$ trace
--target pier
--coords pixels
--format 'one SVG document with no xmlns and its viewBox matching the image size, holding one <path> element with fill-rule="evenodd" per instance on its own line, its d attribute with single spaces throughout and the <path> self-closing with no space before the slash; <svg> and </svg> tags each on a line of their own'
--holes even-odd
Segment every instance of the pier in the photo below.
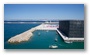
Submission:
<svg viewBox="0 0 90 55">
<path fill-rule="evenodd" d="M 57 28 L 55 27 L 53 27 L 48 24 L 46 24 L 42 23 L 42 24 L 32 28 L 22 33 L 12 37 L 7 41 L 10 43 L 18 43 L 26 41 L 28 41 L 33 35 L 32 31 L 33 32 L 36 30 L 57 30 Z M 48 27 L 48 28 L 47 29 L 47 27 Z M 52 28 L 51 29 L 51 27 L 52 27 Z"/>
<path fill-rule="evenodd" d="M 64 36 L 57 28 L 57 31 L 61 37 L 62 37 L 65 42 L 69 42 L 76 41 L 84 41 L 84 38 L 69 38 L 66 36 Z"/>
<path fill-rule="evenodd" d="M 59 27 L 57 26 L 43 23 L 39 25 L 28 30 L 22 33 L 10 38 L 8 41 L 10 43 L 18 43 L 22 42 L 27 41 L 33 36 L 33 32 L 36 30 L 56 30 L 63 39 L 65 42 L 76 41 L 84 41 L 84 38 L 68 38 L 68 37 L 63 35 L 57 28 Z"/>
</svg>

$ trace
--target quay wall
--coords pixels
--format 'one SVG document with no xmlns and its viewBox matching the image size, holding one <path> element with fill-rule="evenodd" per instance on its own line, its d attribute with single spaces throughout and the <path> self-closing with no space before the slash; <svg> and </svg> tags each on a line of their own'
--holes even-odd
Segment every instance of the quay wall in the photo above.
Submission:
<svg viewBox="0 0 90 55">
<path fill-rule="evenodd" d="M 68 42 L 69 41 L 84 41 L 84 38 L 70 38 L 66 36 L 65 36 L 56 28 L 52 28 L 48 27 L 48 28 L 43 26 L 46 24 L 42 24 L 40 25 L 39 25 L 24 32 L 15 36 L 10 38 L 8 41 L 10 43 L 20 43 L 26 41 L 27 41 L 33 36 L 33 32 L 36 30 L 56 30 L 63 39 L 63 40 Z"/>
<path fill-rule="evenodd" d="M 70 41 L 80 41 L 80 42 L 84 41 L 84 38 L 69 38 L 66 36 L 64 36 L 58 29 L 56 30 L 63 39 L 65 42 Z"/>
</svg>

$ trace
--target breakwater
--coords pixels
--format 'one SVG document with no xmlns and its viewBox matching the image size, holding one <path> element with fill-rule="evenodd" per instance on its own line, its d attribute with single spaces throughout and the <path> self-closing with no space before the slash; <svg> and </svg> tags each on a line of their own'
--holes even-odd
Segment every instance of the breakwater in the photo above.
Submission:
<svg viewBox="0 0 90 55">
<path fill-rule="evenodd" d="M 8 41 L 10 43 L 18 43 L 26 41 L 28 41 L 33 35 L 32 31 L 33 33 L 36 29 L 35 28 L 31 28 L 31 29 L 22 33 L 10 38 Z"/>
<path fill-rule="evenodd" d="M 50 28 L 52 27 L 46 27 L 50 25 L 48 24 L 46 24 L 42 23 L 42 24 L 32 28 L 22 33 L 12 37 L 7 41 L 10 43 L 20 43 L 26 41 L 28 41 L 33 35 L 32 31 L 33 32 L 36 30 L 56 30 L 58 28 L 54 27 Z"/>
<path fill-rule="evenodd" d="M 42 23 L 42 24 L 32 28 L 22 33 L 10 38 L 8 41 L 10 43 L 19 43 L 24 41 L 28 41 L 33 35 L 33 32 L 36 30 L 56 30 L 63 39 L 65 42 L 76 41 L 84 41 L 84 38 L 69 38 L 65 36 L 57 29 L 58 27 L 48 24 Z"/>
</svg>

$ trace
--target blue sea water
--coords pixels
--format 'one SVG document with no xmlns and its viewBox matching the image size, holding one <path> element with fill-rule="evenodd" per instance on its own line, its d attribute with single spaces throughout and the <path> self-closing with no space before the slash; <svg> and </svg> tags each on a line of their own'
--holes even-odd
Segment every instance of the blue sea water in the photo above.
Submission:
<svg viewBox="0 0 90 55">
<path fill-rule="evenodd" d="M 37 30 L 32 33 L 34 34 L 29 41 L 20 43 L 18 44 L 11 44 L 7 42 L 9 38 L 10 38 L 25 31 L 29 29 L 38 25 L 40 24 L 4 24 L 4 48 L 7 49 L 49 49 L 49 46 L 52 45 L 57 45 L 58 47 L 58 49 L 84 49 L 84 42 L 80 42 L 66 43 L 64 42 L 60 35 L 57 35 L 59 34 L 55 31 L 47 31 L 49 32 L 42 30 Z M 59 41 L 55 42 L 55 38 L 59 39 L 57 40 Z M 40 35 L 37 34 L 40 33 Z"/>
</svg>

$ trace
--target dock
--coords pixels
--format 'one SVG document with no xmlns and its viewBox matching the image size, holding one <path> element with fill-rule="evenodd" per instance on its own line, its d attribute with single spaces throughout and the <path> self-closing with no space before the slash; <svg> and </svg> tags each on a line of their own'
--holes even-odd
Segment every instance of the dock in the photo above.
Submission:
<svg viewBox="0 0 90 55">
<path fill-rule="evenodd" d="M 64 36 L 57 28 L 57 31 L 61 37 L 62 37 L 65 42 L 68 42 L 79 41 L 79 42 L 84 41 L 84 38 L 69 38 L 66 36 Z"/>
<path fill-rule="evenodd" d="M 36 30 L 56 30 L 63 39 L 65 42 L 76 41 L 84 41 L 84 38 L 68 38 L 68 37 L 63 35 L 57 28 L 59 27 L 57 26 L 55 26 L 48 24 L 43 23 L 39 25 L 28 30 L 22 33 L 12 37 L 7 41 L 10 43 L 20 43 L 26 41 L 27 41 L 33 36 L 33 32 Z"/>
<path fill-rule="evenodd" d="M 43 23 L 39 25 L 28 30 L 15 36 L 11 37 L 8 41 L 10 43 L 19 43 L 27 41 L 33 36 L 33 32 L 36 30 L 56 30 L 58 28 L 54 27 L 53 28 L 49 27 L 48 28 L 46 27 L 50 25 L 49 24 L 45 24 Z"/>
</svg>

